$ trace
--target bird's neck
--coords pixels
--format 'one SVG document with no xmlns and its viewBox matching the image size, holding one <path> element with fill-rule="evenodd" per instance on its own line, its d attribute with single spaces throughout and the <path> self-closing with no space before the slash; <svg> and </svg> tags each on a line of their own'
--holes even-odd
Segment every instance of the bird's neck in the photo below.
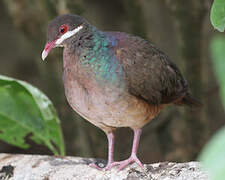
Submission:
<svg viewBox="0 0 225 180">
<path fill-rule="evenodd" d="M 123 78 L 123 72 L 122 67 L 113 50 L 113 47 L 117 44 L 116 40 L 111 37 L 108 37 L 104 32 L 97 30 L 94 26 L 88 33 L 76 40 L 76 47 L 74 47 L 76 55 L 79 57 L 78 60 L 80 64 L 84 67 L 88 67 L 93 74 L 93 75 L 97 77 L 95 78 L 101 81 L 108 82 L 116 84 L 121 83 L 121 79 Z"/>
</svg>

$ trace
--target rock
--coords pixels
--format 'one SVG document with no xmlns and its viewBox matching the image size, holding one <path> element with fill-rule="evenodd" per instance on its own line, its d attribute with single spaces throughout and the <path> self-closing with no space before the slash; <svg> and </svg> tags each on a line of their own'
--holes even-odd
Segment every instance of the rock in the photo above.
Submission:
<svg viewBox="0 0 225 180">
<path fill-rule="evenodd" d="M 175 163 L 170 162 L 166 162 L 150 164 L 145 164 L 143 170 L 135 164 L 131 165 L 122 171 L 118 172 L 116 167 L 109 171 L 99 170 L 92 168 L 88 166 L 89 163 L 97 161 L 99 166 L 104 166 L 105 162 L 101 160 L 88 158 L 70 157 L 60 157 L 40 155 L 28 155 L 0 154 L 0 180 L 67 180 L 108 180 L 126 180 L 124 179 L 133 180 L 137 179 L 140 180 L 205 180 L 209 179 L 207 173 L 200 169 L 200 162 Z"/>
</svg>

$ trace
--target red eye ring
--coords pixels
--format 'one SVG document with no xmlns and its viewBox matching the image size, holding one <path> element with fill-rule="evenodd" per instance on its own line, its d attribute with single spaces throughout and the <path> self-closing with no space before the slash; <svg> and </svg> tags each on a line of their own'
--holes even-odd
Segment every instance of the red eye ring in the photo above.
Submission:
<svg viewBox="0 0 225 180">
<path fill-rule="evenodd" d="M 60 34 L 63 34 L 67 32 L 68 30 L 68 25 L 61 25 L 59 29 Z"/>
</svg>

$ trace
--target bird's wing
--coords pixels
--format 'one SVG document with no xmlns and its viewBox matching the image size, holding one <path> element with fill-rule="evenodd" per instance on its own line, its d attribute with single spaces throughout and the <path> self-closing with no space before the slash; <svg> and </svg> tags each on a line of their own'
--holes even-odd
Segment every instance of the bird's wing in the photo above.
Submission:
<svg viewBox="0 0 225 180">
<path fill-rule="evenodd" d="M 176 65 L 170 61 L 166 55 L 151 44 L 147 41 L 139 37 L 130 35 L 125 33 L 115 32 L 108 32 L 108 35 L 115 38 L 116 43 L 113 49 L 124 70 L 128 86 L 129 92 L 134 95 L 144 99 L 152 104 L 164 104 L 171 103 L 183 98 L 186 94 L 188 90 L 188 86 L 186 81 L 183 77 Z"/>
</svg>

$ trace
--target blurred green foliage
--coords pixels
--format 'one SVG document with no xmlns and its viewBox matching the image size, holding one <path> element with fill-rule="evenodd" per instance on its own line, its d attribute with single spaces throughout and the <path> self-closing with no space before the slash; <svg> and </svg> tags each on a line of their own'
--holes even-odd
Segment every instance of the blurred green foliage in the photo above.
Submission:
<svg viewBox="0 0 225 180">
<path fill-rule="evenodd" d="M 201 154 L 199 158 L 203 163 L 204 168 L 210 173 L 210 179 L 215 180 L 223 180 L 225 177 L 225 153 L 224 149 L 225 145 L 225 127 L 218 131 L 206 145 Z M 220 92 L 223 104 L 225 109 L 225 35 L 218 35 L 214 36 L 211 42 L 210 49 L 212 58 L 212 62 L 215 74 L 217 79 L 220 86 Z M 211 22 L 214 27 L 219 31 L 223 32 L 225 28 L 225 0 L 215 0 L 212 7 L 211 12 Z"/>
<path fill-rule="evenodd" d="M 210 179 L 213 180 L 223 180 L 225 176 L 225 153 L 224 149 L 225 145 L 225 128 L 223 128 L 217 132 L 210 141 L 205 147 L 202 152 L 199 158 L 202 163 L 203 163 L 203 167 L 210 173 Z"/>
<path fill-rule="evenodd" d="M 216 28 L 218 31 L 223 32 L 225 28 L 225 0 L 214 0 L 214 2 L 212 6 L 210 16 L 211 22 L 215 29 Z"/>
<path fill-rule="evenodd" d="M 65 154 L 64 146 L 64 142 L 60 126 L 60 122 L 52 103 L 41 91 L 26 82 L 14 79 L 4 76 L 0 76 L 0 139 L 10 144 L 23 148 L 27 148 L 30 146 L 26 143 L 25 138 L 29 135 L 32 140 L 38 144 L 44 144 L 56 155 L 60 154 L 63 155 Z"/>
</svg>

